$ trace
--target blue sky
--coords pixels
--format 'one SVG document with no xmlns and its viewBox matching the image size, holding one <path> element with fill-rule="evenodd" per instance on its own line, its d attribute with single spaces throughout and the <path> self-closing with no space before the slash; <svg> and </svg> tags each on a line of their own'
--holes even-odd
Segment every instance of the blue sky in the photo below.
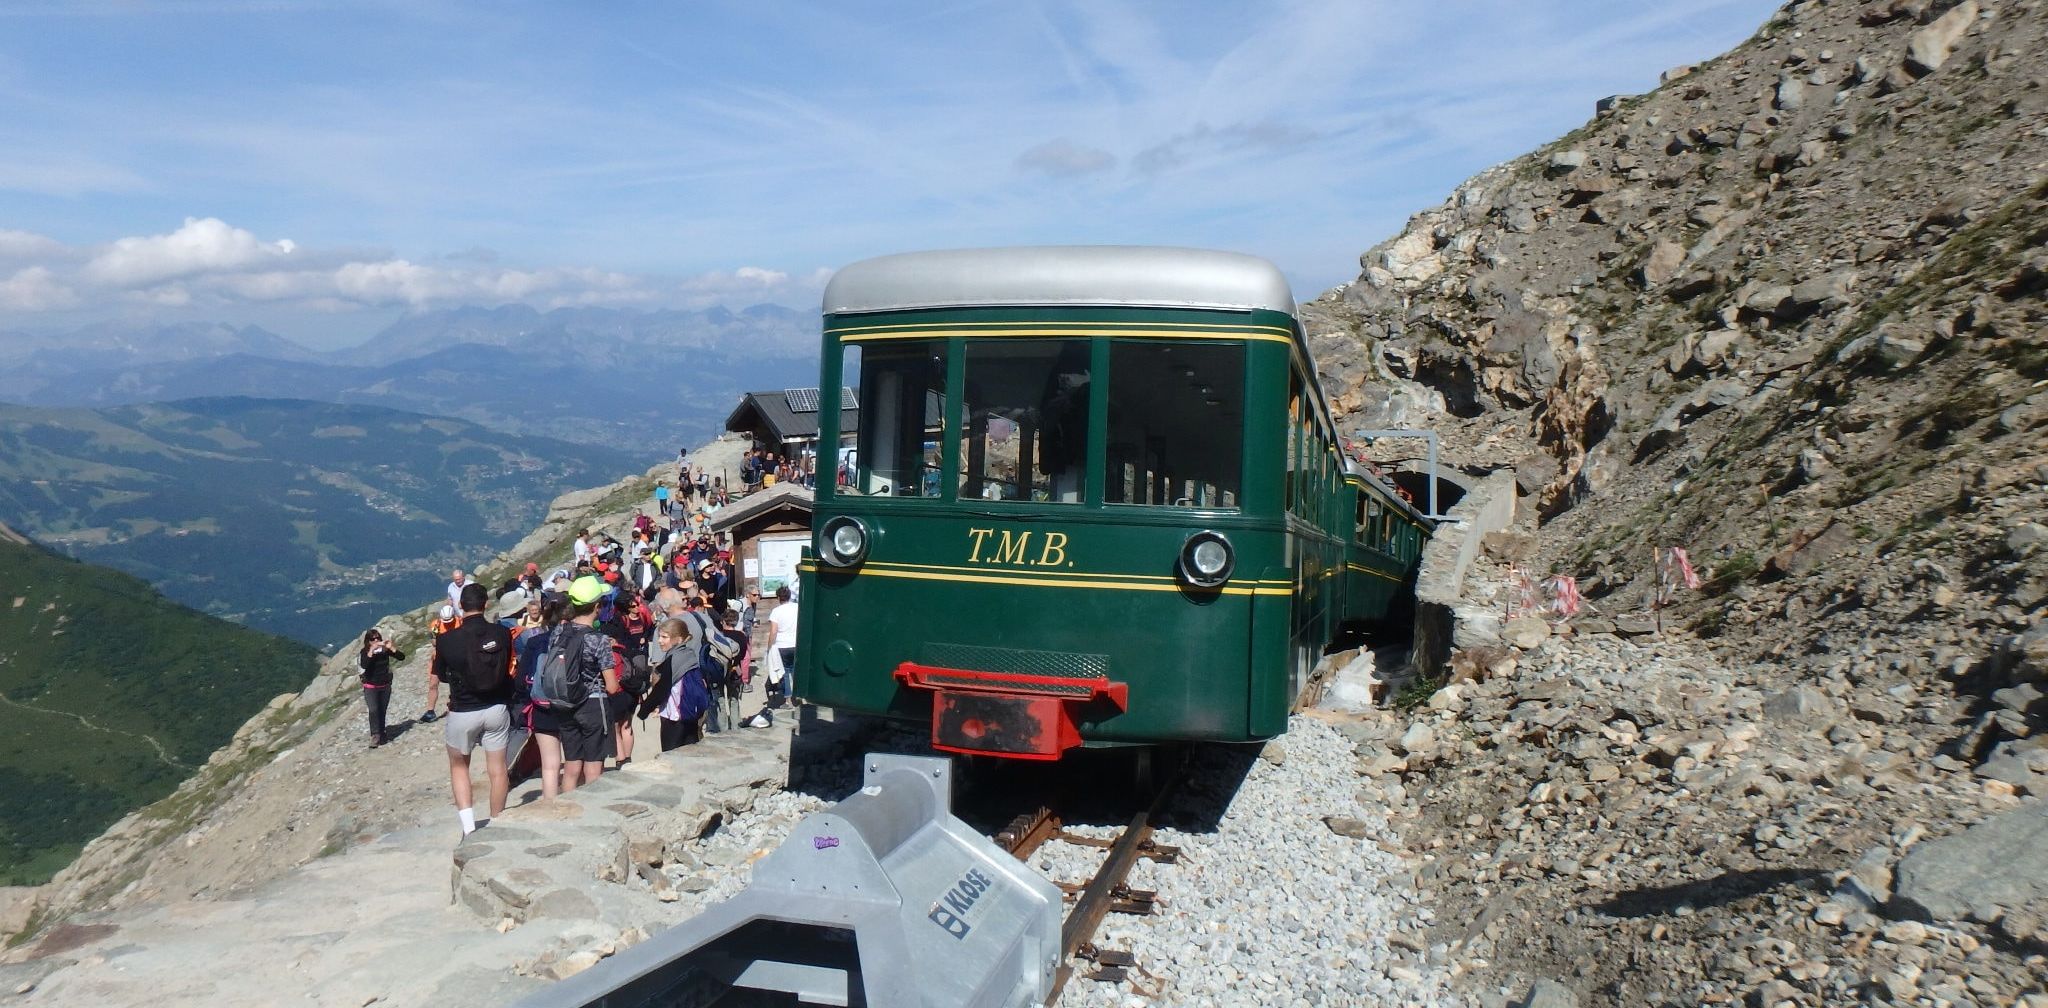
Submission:
<svg viewBox="0 0 2048 1008">
<path fill-rule="evenodd" d="M 1649 89 L 1665 67 L 1715 56 L 1749 35 L 1777 5 L 1756 0 L 1177 3 L 1173 2 L 673 3 L 239 2 L 235 0 L 3 0 L 0 28 L 0 328 L 52 328 L 103 319 L 250 321 L 313 344 L 357 341 L 405 311 L 464 304 L 668 306 L 811 304 L 832 267 L 871 255 L 922 248 L 1037 243 L 1177 244 L 1250 251 L 1279 263 L 1304 299 L 1356 275 L 1356 256 L 1474 172 L 1534 147 L 1586 121 L 1598 96 Z"/>
</svg>

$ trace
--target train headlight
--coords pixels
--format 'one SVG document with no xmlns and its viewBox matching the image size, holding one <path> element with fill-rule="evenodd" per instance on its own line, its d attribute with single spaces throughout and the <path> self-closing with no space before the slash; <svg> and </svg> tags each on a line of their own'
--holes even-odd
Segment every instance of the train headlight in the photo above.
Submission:
<svg viewBox="0 0 2048 1008">
<path fill-rule="evenodd" d="M 856 518 L 842 515 L 829 520 L 821 530 L 818 554 L 827 564 L 839 567 L 851 567 L 864 559 L 869 546 L 869 533 L 865 525 Z"/>
<path fill-rule="evenodd" d="M 1215 531 L 1204 530 L 1195 533 L 1186 540 L 1180 553 L 1178 565 L 1180 574 L 1190 585 L 1200 588 L 1217 588 L 1227 582 L 1234 563 L 1234 552 L 1227 538 Z"/>
</svg>

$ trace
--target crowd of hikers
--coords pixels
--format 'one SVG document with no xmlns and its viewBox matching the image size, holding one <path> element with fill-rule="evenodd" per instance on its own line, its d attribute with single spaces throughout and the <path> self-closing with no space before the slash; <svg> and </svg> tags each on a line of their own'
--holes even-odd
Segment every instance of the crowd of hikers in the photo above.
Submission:
<svg viewBox="0 0 2048 1008">
<path fill-rule="evenodd" d="M 657 746 L 665 753 L 726 729 L 767 726 L 791 697 L 798 609 L 788 586 L 775 587 L 773 606 L 764 605 L 759 590 L 739 587 L 729 541 L 711 531 L 706 514 L 730 501 L 723 484 L 682 460 L 676 488 L 656 487 L 654 517 L 639 511 L 625 541 L 587 529 L 577 533 L 568 563 L 544 575 L 535 563 L 493 590 L 455 569 L 432 627 L 432 653 L 426 669 L 427 710 L 414 719 L 421 724 L 441 720 L 455 808 L 464 834 L 480 824 L 471 790 L 472 755 L 482 748 L 490 787 L 489 816 L 501 814 L 513 779 L 538 775 L 544 798 L 571 791 L 634 758 L 636 720 L 659 722 Z M 406 657 L 373 628 L 364 634 L 358 658 L 372 748 L 389 742 L 388 711 L 395 663 Z M 773 457 L 756 452 L 741 470 L 750 489 L 781 479 Z M 742 719 L 742 701 L 757 688 L 763 701 L 754 715 Z"/>
</svg>

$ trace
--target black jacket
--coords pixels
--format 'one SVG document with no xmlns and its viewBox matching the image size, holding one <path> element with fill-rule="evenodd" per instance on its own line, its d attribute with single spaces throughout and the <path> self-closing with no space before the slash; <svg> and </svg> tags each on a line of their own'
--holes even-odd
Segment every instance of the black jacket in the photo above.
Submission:
<svg viewBox="0 0 2048 1008">
<path fill-rule="evenodd" d="M 365 687 L 388 688 L 392 682 L 390 665 L 393 660 L 403 661 L 405 657 L 403 653 L 389 646 L 387 641 L 387 648 L 384 652 L 373 655 L 366 650 L 359 651 L 360 680 Z"/>
<path fill-rule="evenodd" d="M 430 669 L 434 675 L 450 687 L 449 711 L 468 712 L 511 703 L 515 687 L 510 677 L 510 666 L 513 656 L 513 644 L 510 632 L 501 625 L 478 614 L 465 616 L 464 623 L 436 638 Z M 469 687 L 466 672 L 471 661 L 480 659 L 495 664 L 494 689 L 478 692 Z"/>
</svg>

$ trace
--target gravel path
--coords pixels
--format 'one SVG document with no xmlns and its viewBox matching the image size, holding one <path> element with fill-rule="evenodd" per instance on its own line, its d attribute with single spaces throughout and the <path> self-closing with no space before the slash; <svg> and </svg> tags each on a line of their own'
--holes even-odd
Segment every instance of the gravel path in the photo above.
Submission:
<svg viewBox="0 0 2048 1008">
<path fill-rule="evenodd" d="M 1352 744 L 1318 720 L 1296 716 L 1288 735 L 1255 759 L 1251 750 L 1211 749 L 1198 754 L 1193 776 L 1156 831 L 1157 842 L 1182 847 L 1182 858 L 1171 866 L 1139 861 L 1129 884 L 1158 891 L 1161 912 L 1151 917 L 1110 916 L 1095 937 L 1100 946 L 1131 951 L 1140 965 L 1131 982 L 1112 984 L 1075 978 L 1060 1003 L 1075 1008 L 1098 1006 L 1447 1006 L 1463 1002 L 1448 992 L 1446 973 L 1422 962 L 1414 948 L 1389 945 L 1390 936 L 1426 931 L 1432 917 L 1406 882 L 1411 869 L 1379 843 L 1393 834 L 1382 814 L 1357 802 Z M 807 793 L 763 794 L 751 811 L 728 822 L 694 851 L 704 866 L 671 869 L 679 888 L 701 890 L 682 899 L 685 906 L 708 906 L 743 889 L 755 860 L 775 847 L 799 818 L 829 804 Z M 1105 856 L 1100 850 L 1053 841 L 1032 857 L 1033 865 L 1055 880 L 1083 882 Z M 1110 838 L 1114 828 L 1074 826 L 1072 832 Z M 1325 821 L 1349 818 L 1340 824 L 1359 837 L 1340 835 Z"/>
<path fill-rule="evenodd" d="M 1071 1008 L 1159 1004 L 1188 1006 L 1285 1005 L 1431 1006 L 1456 1004 L 1443 974 L 1388 944 L 1388 935 L 1425 927 L 1430 915 L 1406 884 L 1404 863 L 1376 842 L 1392 835 L 1384 817 L 1357 804 L 1351 743 L 1317 720 L 1296 716 L 1287 735 L 1255 760 L 1241 751 L 1209 750 L 1198 755 L 1194 775 L 1155 833 L 1156 841 L 1183 849 L 1178 864 L 1138 863 L 1129 884 L 1158 892 L 1162 912 L 1150 917 L 1110 916 L 1097 935 L 1099 946 L 1129 950 L 1142 968 L 1135 983 L 1072 982 L 1060 1003 Z M 1032 861 L 1053 878 L 1080 881 L 1102 859 L 1099 852 L 1068 844 L 1048 844 Z M 1348 816 L 1361 839 L 1337 834 L 1325 819 Z M 1075 831 L 1110 835 L 1108 829 Z"/>
</svg>

